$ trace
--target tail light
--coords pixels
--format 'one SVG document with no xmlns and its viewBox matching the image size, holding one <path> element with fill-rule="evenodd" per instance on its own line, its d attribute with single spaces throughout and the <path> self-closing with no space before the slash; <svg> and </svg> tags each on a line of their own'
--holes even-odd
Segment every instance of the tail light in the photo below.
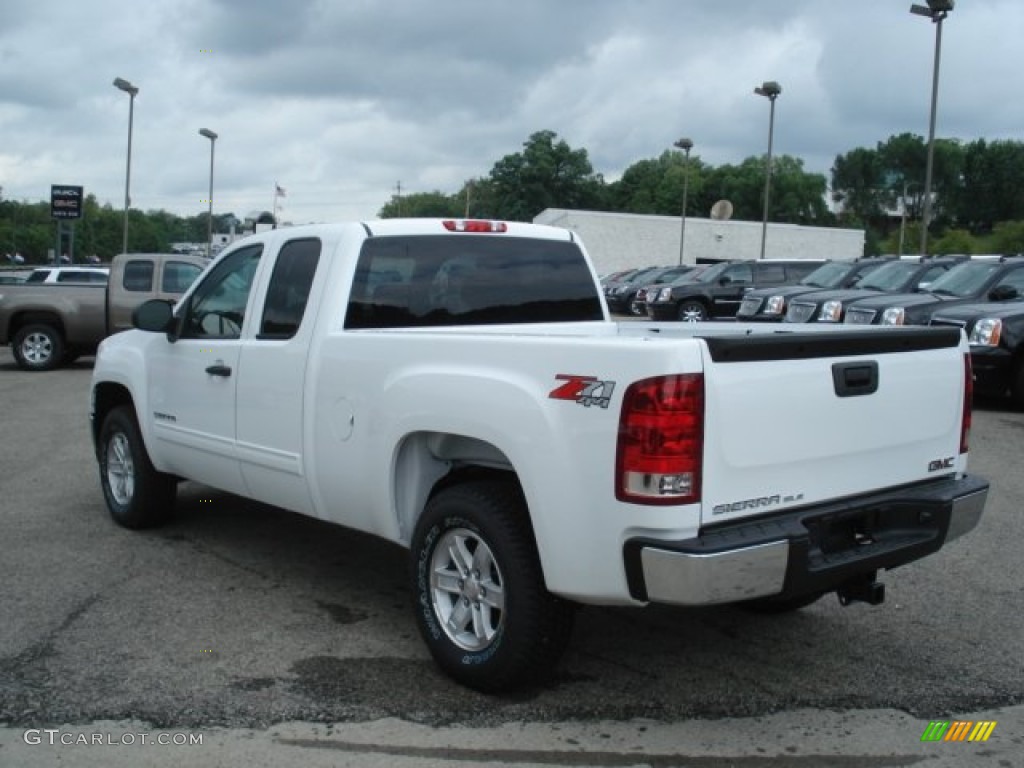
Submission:
<svg viewBox="0 0 1024 768">
<path fill-rule="evenodd" d="M 973 380 L 972 364 L 970 355 L 965 353 L 964 356 L 964 397 L 961 427 L 960 450 L 960 454 L 966 454 L 969 450 L 969 436 L 972 420 Z"/>
<path fill-rule="evenodd" d="M 704 418 L 704 383 L 702 374 L 686 374 L 651 378 L 636 382 L 629 386 L 624 396 L 619 425 L 616 464 L 616 498 L 622 501 L 642 504 L 659 505 L 696 503 L 700 500 Z"/>
<path fill-rule="evenodd" d="M 476 220 L 444 220 L 442 223 L 445 229 L 454 232 L 491 233 L 502 233 L 507 231 L 507 224 L 502 221 Z"/>
</svg>

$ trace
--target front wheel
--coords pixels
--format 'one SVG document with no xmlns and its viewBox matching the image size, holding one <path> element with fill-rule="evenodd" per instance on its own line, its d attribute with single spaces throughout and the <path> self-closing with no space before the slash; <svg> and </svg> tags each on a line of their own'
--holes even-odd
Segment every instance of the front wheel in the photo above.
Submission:
<svg viewBox="0 0 1024 768">
<path fill-rule="evenodd" d="M 64 341 L 59 331 L 51 325 L 43 324 L 32 324 L 20 329 L 14 336 L 12 349 L 16 362 L 21 369 L 35 372 L 55 369 L 62 364 L 64 355 Z"/>
<path fill-rule="evenodd" d="M 571 604 L 550 594 L 545 587 L 536 548 L 521 491 L 513 480 L 477 479 L 444 488 L 429 501 L 416 527 L 412 542 L 412 578 L 418 627 L 435 661 L 448 675 L 468 687 L 491 693 L 527 686 L 548 676 L 566 648 L 575 615 Z"/>
<path fill-rule="evenodd" d="M 120 406 L 111 410 L 103 421 L 99 439 L 99 466 L 101 485 L 108 509 L 112 517 L 119 525 L 132 529 L 150 528 L 162 523 L 171 515 L 176 495 L 176 481 L 174 477 L 157 471 L 150 461 L 132 407 Z"/>
<path fill-rule="evenodd" d="M 681 303 L 678 308 L 678 320 L 685 322 L 698 322 L 705 321 L 708 316 L 706 307 L 699 301 L 689 300 Z"/>
</svg>

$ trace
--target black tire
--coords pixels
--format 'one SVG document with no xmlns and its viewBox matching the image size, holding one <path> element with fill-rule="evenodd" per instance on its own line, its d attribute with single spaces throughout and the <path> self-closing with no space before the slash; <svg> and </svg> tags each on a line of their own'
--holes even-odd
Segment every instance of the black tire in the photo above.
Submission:
<svg viewBox="0 0 1024 768">
<path fill-rule="evenodd" d="M 1024 411 L 1024 358 L 1016 362 L 1011 382 L 1010 393 L 1011 403 L 1016 410 Z"/>
<path fill-rule="evenodd" d="M 446 487 L 431 498 L 418 522 L 412 539 L 411 566 L 416 618 L 421 633 L 436 663 L 456 681 L 481 692 L 496 693 L 534 684 L 548 678 L 567 646 L 574 618 L 574 605 L 550 594 L 545 587 L 535 543 L 521 492 L 516 481 L 482 478 Z"/>
<path fill-rule="evenodd" d="M 819 592 L 794 598 L 782 599 L 771 597 L 759 598 L 742 602 L 737 605 L 743 609 L 753 613 L 768 615 L 776 615 L 790 613 L 801 609 L 814 603 L 827 593 Z"/>
<path fill-rule="evenodd" d="M 51 370 L 59 367 L 63 362 L 65 344 L 62 336 L 58 330 L 50 325 L 39 323 L 27 325 L 18 330 L 13 339 L 12 350 L 16 363 L 22 370 L 35 372 Z"/>
<path fill-rule="evenodd" d="M 697 300 L 685 300 L 677 306 L 677 319 L 684 322 L 699 322 L 707 320 L 708 316 L 707 310 L 704 304 Z"/>
<path fill-rule="evenodd" d="M 158 526 L 170 517 L 175 503 L 177 484 L 173 476 L 158 472 L 150 462 L 133 410 L 130 406 L 120 406 L 111 410 L 103 421 L 99 438 L 99 469 L 101 485 L 108 510 L 116 523 L 130 529 L 142 529 Z"/>
</svg>

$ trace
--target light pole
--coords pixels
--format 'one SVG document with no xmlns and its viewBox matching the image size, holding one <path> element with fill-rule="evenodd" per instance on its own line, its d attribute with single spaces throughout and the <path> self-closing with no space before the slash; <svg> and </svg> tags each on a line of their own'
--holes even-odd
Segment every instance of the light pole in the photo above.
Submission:
<svg viewBox="0 0 1024 768">
<path fill-rule="evenodd" d="M 680 247 L 679 256 L 679 265 L 683 265 L 685 240 L 685 231 L 687 204 L 688 189 L 689 159 L 690 152 L 693 146 L 693 141 L 688 138 L 682 138 L 674 142 L 674 146 L 684 151 L 685 155 L 684 178 L 684 186 L 682 202 Z"/>
<path fill-rule="evenodd" d="M 130 101 L 126 170 L 124 213 L 122 254 L 128 252 L 128 219 L 130 203 L 130 177 L 133 119 L 133 113 L 134 99 L 140 89 L 126 80 L 119 77 L 113 81 L 113 85 L 119 89 L 129 94 Z"/>
<path fill-rule="evenodd" d="M 770 195 L 772 168 L 772 156 L 775 102 L 782 91 L 781 85 L 774 81 L 765 81 L 762 85 L 754 89 L 755 94 L 768 98 L 770 102 L 770 113 L 767 156 L 765 178 L 764 204 L 760 253 L 760 259 L 765 259 L 765 251 L 767 224 L 770 206 Z"/>
<path fill-rule="evenodd" d="M 920 241 L 920 254 L 926 257 L 928 231 L 931 215 L 931 194 L 934 153 L 934 142 L 941 47 L 942 22 L 954 8 L 954 0 L 927 0 L 927 6 L 913 4 L 910 9 L 911 14 L 924 16 L 931 19 L 936 29 L 931 100 L 928 143 Z"/>
<path fill-rule="evenodd" d="M 204 137 L 210 139 L 210 162 L 209 185 L 208 208 L 208 221 L 207 244 L 206 250 L 208 259 L 212 257 L 212 201 L 213 185 L 214 163 L 214 154 L 215 140 L 219 137 L 216 133 L 206 128 L 201 128 L 198 133 Z"/>
</svg>

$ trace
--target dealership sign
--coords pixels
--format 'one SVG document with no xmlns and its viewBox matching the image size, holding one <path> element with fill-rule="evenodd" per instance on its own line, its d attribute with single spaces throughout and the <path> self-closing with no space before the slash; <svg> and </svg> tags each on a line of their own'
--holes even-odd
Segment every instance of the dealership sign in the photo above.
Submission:
<svg viewBox="0 0 1024 768">
<path fill-rule="evenodd" d="M 55 219 L 76 219 L 81 217 L 83 192 L 83 186 L 51 185 L 51 216 Z"/>
</svg>

